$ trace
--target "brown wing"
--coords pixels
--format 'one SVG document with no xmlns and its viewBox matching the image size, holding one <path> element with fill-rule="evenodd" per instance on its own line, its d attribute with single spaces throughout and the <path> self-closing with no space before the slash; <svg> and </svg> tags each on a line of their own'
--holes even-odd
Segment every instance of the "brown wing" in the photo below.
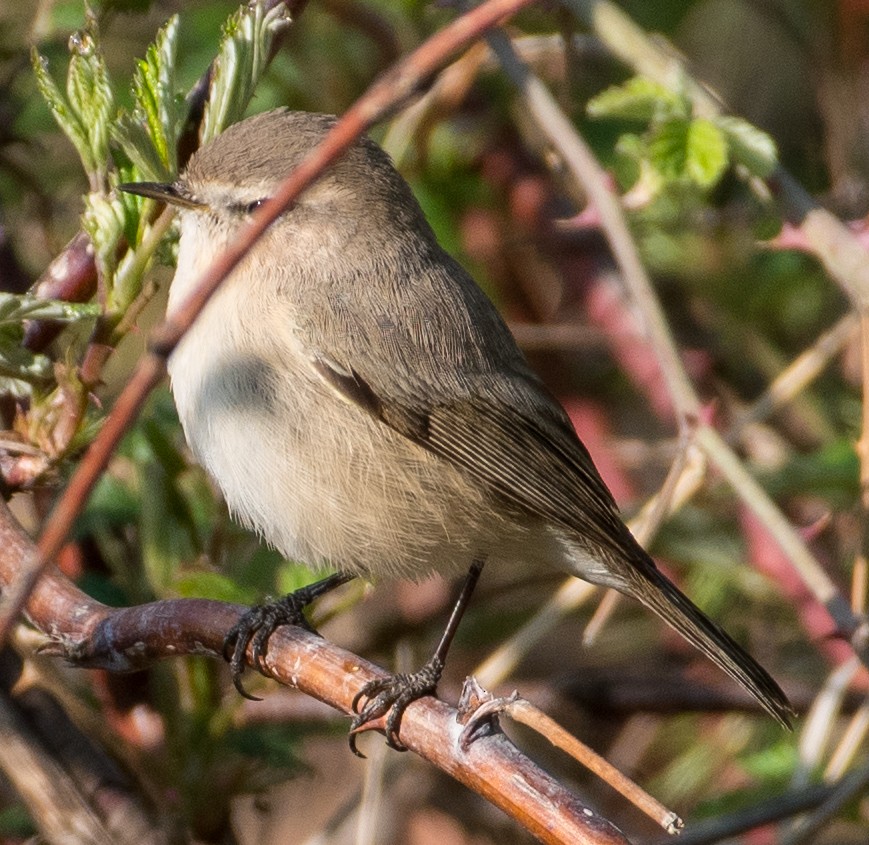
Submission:
<svg viewBox="0 0 869 845">
<path fill-rule="evenodd" d="M 542 389 L 519 377 L 483 391 L 448 402 L 435 395 L 425 400 L 404 396 L 397 399 L 387 397 L 359 373 L 320 358 L 314 363 L 319 373 L 344 396 L 394 430 L 463 471 L 477 483 L 526 512 L 554 524 L 620 556 L 633 557 L 634 543 L 622 522 L 615 503 L 586 450 L 564 416 Z M 530 406 L 536 413 L 534 420 L 522 408 Z"/>
</svg>

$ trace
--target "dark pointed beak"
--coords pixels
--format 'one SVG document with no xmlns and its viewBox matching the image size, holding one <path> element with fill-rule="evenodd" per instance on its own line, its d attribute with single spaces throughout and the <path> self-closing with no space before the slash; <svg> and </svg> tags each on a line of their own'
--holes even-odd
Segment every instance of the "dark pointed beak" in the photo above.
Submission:
<svg viewBox="0 0 869 845">
<path fill-rule="evenodd" d="M 181 192 L 176 184 L 171 183 L 141 182 L 139 183 L 125 183 L 118 185 L 119 189 L 125 192 L 157 200 L 173 206 L 191 209 L 199 209 L 204 208 L 205 204 L 195 200 Z"/>
</svg>

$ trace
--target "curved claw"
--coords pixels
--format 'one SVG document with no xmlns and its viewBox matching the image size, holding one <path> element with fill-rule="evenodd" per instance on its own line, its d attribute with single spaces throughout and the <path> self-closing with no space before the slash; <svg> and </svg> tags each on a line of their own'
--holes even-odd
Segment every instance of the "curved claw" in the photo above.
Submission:
<svg viewBox="0 0 869 845">
<path fill-rule="evenodd" d="M 356 736 L 365 730 L 369 723 L 386 716 L 384 731 L 388 746 L 398 751 L 406 751 L 407 747 L 401 741 L 398 735 L 403 715 L 408 706 L 418 699 L 434 693 L 443 670 L 443 663 L 439 658 L 434 658 L 417 672 L 408 674 L 401 674 L 388 678 L 378 679 L 365 684 L 352 700 L 351 706 L 356 715 L 352 721 L 348 742 L 351 750 L 356 756 L 365 757 L 356 747 Z M 359 705 L 363 699 L 368 699 L 360 711 Z"/>
<path fill-rule="evenodd" d="M 246 667 L 245 654 L 250 637 L 249 633 L 245 634 L 240 629 L 240 625 L 236 624 L 230 631 L 224 640 L 223 649 L 223 656 L 229 662 L 232 682 L 235 688 L 241 696 L 249 700 L 261 700 L 260 698 L 249 693 L 244 687 L 242 679 L 243 673 Z M 231 647 L 231 653 L 228 652 Z"/>
<path fill-rule="evenodd" d="M 252 665 L 266 673 L 265 659 L 271 634 L 281 625 L 296 625 L 316 634 L 304 616 L 304 609 L 315 600 L 331 590 L 351 580 L 353 576 L 339 572 L 301 588 L 278 600 L 255 606 L 242 615 L 229 631 L 224 639 L 222 653 L 225 660 L 229 661 L 233 685 L 241 695 L 250 700 L 261 700 L 244 689 L 241 678 L 246 666 L 246 654 L 249 646 Z"/>
<path fill-rule="evenodd" d="M 396 692 L 391 687 L 399 679 L 407 676 L 399 676 L 395 678 L 372 682 L 364 687 L 354 698 L 351 705 L 356 715 L 352 721 L 348 739 L 350 750 L 357 756 L 365 760 L 366 755 L 358 750 L 356 739 L 359 734 L 371 729 L 368 725 L 388 714 L 384 727 L 387 745 L 398 751 L 407 751 L 406 747 L 398 737 L 401 718 L 406 707 L 419 696 L 413 695 L 404 700 L 406 696 Z M 360 711 L 357 710 L 357 705 L 362 698 L 370 699 Z"/>
<path fill-rule="evenodd" d="M 292 594 L 278 601 L 255 606 L 248 610 L 229 631 L 224 639 L 223 648 L 223 658 L 229 662 L 233 685 L 242 696 L 250 700 L 262 700 L 245 690 L 241 679 L 246 667 L 246 652 L 250 646 L 252 664 L 261 671 L 265 670 L 265 657 L 267 653 L 268 640 L 275 629 L 285 624 L 293 624 L 309 627 L 302 613 L 304 604 Z"/>
<path fill-rule="evenodd" d="M 371 707 L 372 701 L 378 694 L 389 687 L 396 678 L 389 677 L 369 682 L 364 685 L 357 693 L 352 700 L 351 707 L 354 713 L 361 715 Z M 359 702 L 364 698 L 369 699 L 369 703 L 361 712 L 358 708 Z M 354 722 L 358 720 L 354 719 Z"/>
<path fill-rule="evenodd" d="M 232 671 L 231 675 L 233 684 L 238 693 L 244 698 L 251 701 L 260 701 L 263 699 L 250 693 L 244 688 L 241 671 Z"/>
</svg>

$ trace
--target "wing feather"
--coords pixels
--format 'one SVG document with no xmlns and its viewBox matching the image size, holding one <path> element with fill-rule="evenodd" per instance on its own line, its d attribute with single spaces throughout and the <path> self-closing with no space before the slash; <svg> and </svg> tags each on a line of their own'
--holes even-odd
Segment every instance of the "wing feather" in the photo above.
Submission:
<svg viewBox="0 0 869 845">
<path fill-rule="evenodd" d="M 518 376 L 508 383 L 516 402 L 512 402 L 495 387 L 450 401 L 437 396 L 427 400 L 405 396 L 398 399 L 384 396 L 372 383 L 352 368 L 337 367 L 326 358 L 317 358 L 316 369 L 331 385 L 362 409 L 408 439 L 445 460 L 513 506 L 546 522 L 561 525 L 568 531 L 621 556 L 633 551 L 633 544 L 618 515 L 617 506 L 582 443 L 542 389 Z M 539 411 L 555 411 L 534 419 L 520 408 L 525 404 Z M 520 403 L 519 391 L 528 391 L 528 402 Z"/>
</svg>

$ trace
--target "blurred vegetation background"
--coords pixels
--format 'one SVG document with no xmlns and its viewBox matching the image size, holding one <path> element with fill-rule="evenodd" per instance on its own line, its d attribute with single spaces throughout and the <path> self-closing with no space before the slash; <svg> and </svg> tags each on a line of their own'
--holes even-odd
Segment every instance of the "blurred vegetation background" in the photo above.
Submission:
<svg viewBox="0 0 869 845">
<path fill-rule="evenodd" d="M 745 425 L 737 444 L 748 465 L 810 543 L 846 596 L 864 539 L 857 443 L 861 433 L 861 349 L 845 296 L 789 235 L 772 203 L 757 197 L 713 143 L 674 163 L 649 121 L 586 106 L 632 74 L 562 7 L 548 2 L 521 14 L 509 30 L 622 190 L 635 236 L 697 388 L 722 431 L 731 430 L 775 377 L 834 326 L 840 326 L 833 355 L 818 378 L 772 416 Z M 364 737 L 367 764 L 346 750 L 347 719 L 251 673 L 246 684 L 263 702 L 244 701 L 233 690 L 224 664 L 203 659 L 173 660 L 131 677 L 71 670 L 21 649 L 0 665 L 3 696 L 43 693 L 72 721 L 51 720 L 49 734 L 78 730 L 113 760 L 173 841 L 260 843 L 522 843 L 530 839 L 488 805 L 415 757 L 383 751 L 381 736 Z M 395 157 L 445 246 L 463 262 L 503 311 L 537 370 L 563 402 L 627 516 L 660 488 L 680 447 L 673 412 L 597 224 L 563 188 L 553 161 L 540 153 L 532 124 L 493 61 L 465 73 L 409 131 L 401 115 L 373 133 Z M 784 734 L 673 634 L 635 606 L 620 605 L 590 645 L 582 641 L 596 598 L 537 643 L 499 690 L 517 688 L 689 821 L 714 819 L 824 781 L 835 749 L 853 770 L 867 765 L 866 736 L 849 719 L 866 702 L 867 672 L 851 665 L 844 695 L 816 733 Z M 617 4 L 650 34 L 661 33 L 681 52 L 691 74 L 774 141 L 780 160 L 801 183 L 862 235 L 869 202 L 869 4 L 855 0 L 626 0 Z M 155 393 L 86 508 L 59 565 L 92 595 L 111 604 L 128 605 L 166 596 L 206 596 L 250 603 L 306 583 L 308 570 L 280 558 L 230 521 L 217 493 L 186 451 L 167 387 Z M 817 694 L 852 653 L 789 569 L 778 548 L 728 487 L 712 472 L 697 495 L 662 525 L 651 550 L 670 575 L 779 679 L 801 713 L 818 704 Z M 70 36 L 86 26 L 82 0 L 44 0 L 34 4 L 0 3 L 0 290 L 26 292 L 79 229 L 88 178 L 38 90 L 29 51 L 35 45 L 56 81 L 67 72 Z M 395 60 L 455 17 L 454 8 L 415 0 L 327 0 L 311 2 L 293 23 L 252 98 L 249 114 L 279 105 L 340 114 Z M 92 324 L 84 312 L 46 350 L 54 375 L 0 399 L 5 439 L 39 450 L 39 469 L 23 484 L 5 483 L 19 517 L 34 533 L 140 352 L 147 329 L 161 314 L 172 269 L 165 262 L 151 271 L 136 321 L 125 328 L 71 436 L 56 440 L 52 401 L 79 364 Z M 436 580 L 346 590 L 317 609 L 322 634 L 389 667 L 412 668 L 429 656 L 451 601 L 452 585 Z M 187 93 L 217 53 L 222 25 L 237 8 L 232 2 L 119 0 L 92 5 L 117 102 L 132 107 L 129 80 L 160 26 L 178 11 L 177 86 Z M 440 693 L 454 701 L 463 678 L 536 611 L 559 586 L 558 575 L 526 571 L 520 559 L 510 571 L 486 572 L 447 668 Z M 655 829 L 623 800 L 530 735 L 508 728 L 519 744 L 638 841 L 652 841 Z M 33 806 L 0 775 L 0 839 L 24 843 L 41 828 Z M 869 837 L 869 802 L 864 794 L 847 803 L 811 842 L 858 845 Z M 786 825 L 765 827 L 741 841 L 762 845 L 796 835 Z"/>
</svg>

